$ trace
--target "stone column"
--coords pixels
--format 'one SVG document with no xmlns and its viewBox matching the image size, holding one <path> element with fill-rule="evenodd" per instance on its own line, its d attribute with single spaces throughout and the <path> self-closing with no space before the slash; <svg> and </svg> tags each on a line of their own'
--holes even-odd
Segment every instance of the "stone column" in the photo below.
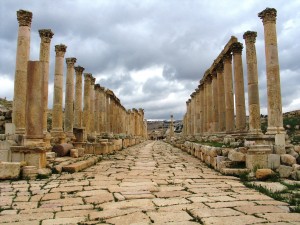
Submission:
<svg viewBox="0 0 300 225">
<path fill-rule="evenodd" d="M 15 130 L 16 134 L 25 134 L 25 126 L 26 104 L 26 98 L 27 76 L 27 64 L 29 59 L 30 53 L 30 34 L 32 17 L 32 13 L 28 11 L 23 10 L 19 10 L 17 13 L 17 19 L 19 24 L 18 33 L 17 47 L 16 62 L 16 66 L 14 84 L 14 89 L 13 110 L 12 121 L 15 125 Z"/>
<path fill-rule="evenodd" d="M 217 77 L 218 95 L 218 118 L 219 130 L 220 132 L 224 132 L 226 129 L 226 111 L 225 100 L 224 81 L 224 70 L 223 63 L 219 63 L 216 68 L 217 73 Z"/>
<path fill-rule="evenodd" d="M 52 38 L 54 34 L 51 30 L 52 29 L 42 29 L 38 31 L 41 39 L 40 48 L 40 55 L 39 60 L 44 63 L 43 64 L 43 71 L 42 73 L 44 77 L 44 93 L 43 102 L 44 106 L 43 115 L 43 131 L 45 135 L 47 132 L 47 125 L 48 105 L 48 87 L 49 73 L 49 69 L 50 49 L 50 43 Z"/>
<path fill-rule="evenodd" d="M 26 142 L 38 142 L 42 143 L 44 138 L 43 129 L 43 118 L 44 104 L 43 106 L 44 91 L 43 66 L 44 68 L 43 62 L 37 61 L 29 61 L 28 64 L 27 88 L 26 115 L 26 130 L 25 134 Z"/>
<path fill-rule="evenodd" d="M 67 136 L 71 138 L 74 137 L 73 133 L 74 113 L 73 109 L 74 101 L 74 65 L 76 62 L 76 58 L 66 58 L 67 70 L 66 83 L 65 102 L 64 124 L 64 130 Z"/>
<path fill-rule="evenodd" d="M 235 42 L 231 47 L 233 53 L 234 71 L 234 82 L 235 96 L 236 116 L 236 131 L 245 132 L 246 130 L 246 113 L 245 104 L 244 83 L 243 69 L 242 58 L 242 51 L 243 47 L 242 43 L 238 42 Z"/>
<path fill-rule="evenodd" d="M 101 133 L 106 132 L 106 118 L 107 120 L 106 113 L 106 102 L 105 89 L 104 87 L 100 87 L 100 109 L 101 113 L 100 120 L 101 121 L 100 124 L 100 131 Z"/>
<path fill-rule="evenodd" d="M 210 75 L 209 75 L 206 80 L 205 83 L 206 81 L 207 89 L 207 132 L 211 133 L 212 129 L 212 80 Z"/>
<path fill-rule="evenodd" d="M 92 80 L 92 74 L 88 73 L 84 73 L 84 99 L 83 116 L 83 127 L 85 128 L 85 132 L 86 132 L 85 136 L 90 133 L 90 92 L 91 88 L 90 88 Z"/>
<path fill-rule="evenodd" d="M 191 100 L 190 98 L 187 102 L 187 134 L 190 135 L 191 135 Z"/>
<path fill-rule="evenodd" d="M 258 75 L 257 62 L 255 42 L 256 41 L 257 33 L 252 31 L 248 31 L 244 33 L 243 38 L 245 39 L 246 49 L 247 72 L 248 84 L 248 94 L 249 116 L 249 132 L 252 134 L 261 134 L 260 109 L 259 91 L 258 82 Z"/>
<path fill-rule="evenodd" d="M 194 129 L 195 131 L 194 127 L 195 123 L 195 92 L 194 92 L 190 95 L 191 97 L 191 105 L 190 103 L 191 111 L 191 124 L 190 122 L 191 130 L 191 135 L 194 135 L 195 134 Z"/>
<path fill-rule="evenodd" d="M 95 91 L 95 103 L 94 116 L 95 122 L 94 120 L 95 126 L 95 132 L 96 134 L 100 134 L 100 85 L 98 84 L 96 84 L 94 89 Z"/>
<path fill-rule="evenodd" d="M 204 99 L 203 104 L 203 133 L 206 133 L 207 131 L 207 101 L 208 103 L 207 94 L 207 85 L 205 81 L 203 81 L 203 101 Z"/>
<path fill-rule="evenodd" d="M 79 66 L 75 67 L 74 67 L 76 74 L 75 94 L 74 111 L 74 127 L 78 128 L 82 128 L 82 76 L 84 69 L 83 67 Z"/>
<path fill-rule="evenodd" d="M 218 123 L 219 119 L 218 102 L 218 90 L 217 75 L 216 71 L 213 71 L 212 76 L 212 132 L 217 132 L 219 131 L 219 127 Z"/>
<path fill-rule="evenodd" d="M 229 52 L 224 55 L 223 61 L 224 65 L 224 86 L 225 98 L 226 118 L 226 131 L 227 133 L 231 133 L 233 132 L 235 127 L 234 118 L 234 106 L 233 87 L 232 68 L 232 56 Z"/>
<path fill-rule="evenodd" d="M 111 109 L 110 108 L 111 102 L 110 95 L 108 93 L 109 90 L 106 90 L 105 94 L 106 96 L 106 120 L 107 118 L 106 123 L 106 132 L 112 132 L 111 127 L 110 119 L 111 117 L 110 113 Z"/>
<path fill-rule="evenodd" d="M 204 86 L 202 82 L 199 86 L 200 90 L 200 133 L 203 134 L 204 130 Z"/>
<path fill-rule="evenodd" d="M 91 77 L 90 92 L 90 109 L 89 113 L 90 113 L 89 119 L 90 123 L 89 128 L 90 126 L 90 134 L 93 135 L 94 135 L 95 129 L 95 117 L 94 113 L 95 109 L 95 91 L 94 87 L 96 79 L 93 77 Z"/>
<path fill-rule="evenodd" d="M 264 27 L 265 44 L 266 66 L 267 85 L 268 107 L 268 123 L 267 134 L 273 134 L 280 133 L 284 131 L 283 125 L 282 108 L 281 95 L 280 76 L 278 54 L 277 38 L 276 27 L 276 19 L 277 13 L 276 9 L 272 8 L 267 8 L 257 15 L 262 19 Z"/>
<path fill-rule="evenodd" d="M 195 109 L 196 113 L 195 111 L 196 116 L 195 123 L 195 134 L 199 134 L 200 132 L 200 91 L 199 86 L 196 90 L 196 104 Z"/>
<path fill-rule="evenodd" d="M 169 134 L 170 138 L 174 136 L 174 128 L 173 119 L 173 115 L 171 115 L 170 126 L 170 133 Z"/>
<path fill-rule="evenodd" d="M 55 48 L 56 55 L 55 62 L 54 86 L 54 88 L 53 107 L 52 116 L 52 134 L 56 133 L 60 133 L 63 132 L 63 123 L 62 125 L 63 117 L 62 109 L 63 105 L 62 103 L 63 101 L 63 83 L 64 57 L 66 50 L 67 47 L 65 45 L 61 44 L 62 45 L 56 45 Z"/>
</svg>

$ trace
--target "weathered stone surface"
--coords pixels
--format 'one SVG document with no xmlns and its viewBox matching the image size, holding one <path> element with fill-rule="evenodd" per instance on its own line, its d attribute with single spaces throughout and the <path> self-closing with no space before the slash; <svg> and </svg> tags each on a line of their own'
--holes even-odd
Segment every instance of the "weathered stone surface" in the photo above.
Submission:
<svg viewBox="0 0 300 225">
<path fill-rule="evenodd" d="M 262 180 L 266 179 L 275 173 L 270 169 L 257 169 L 257 171 L 255 173 L 255 177 L 260 180 Z"/>
<path fill-rule="evenodd" d="M 287 154 L 283 154 L 280 156 L 281 162 L 281 163 L 285 165 L 292 166 L 294 164 L 296 164 L 296 158 L 291 155 Z"/>
<path fill-rule="evenodd" d="M 231 161 L 241 162 L 245 162 L 246 161 L 246 157 L 244 153 L 238 152 L 234 150 L 231 150 L 230 152 L 229 150 L 228 157 Z"/>
<path fill-rule="evenodd" d="M 20 172 L 20 165 L 22 165 L 18 162 L 0 162 L 0 179 L 15 179 L 19 178 Z"/>
<path fill-rule="evenodd" d="M 280 176 L 280 177 L 285 178 L 286 178 L 290 176 L 293 170 L 294 169 L 290 166 L 280 165 L 277 170 Z"/>
<path fill-rule="evenodd" d="M 269 154 L 268 157 L 268 168 L 272 169 L 276 169 L 281 165 L 280 162 L 280 155 L 276 154 Z"/>
<path fill-rule="evenodd" d="M 78 158 L 79 156 L 79 154 L 78 149 L 70 149 L 70 156 L 73 158 Z"/>
</svg>

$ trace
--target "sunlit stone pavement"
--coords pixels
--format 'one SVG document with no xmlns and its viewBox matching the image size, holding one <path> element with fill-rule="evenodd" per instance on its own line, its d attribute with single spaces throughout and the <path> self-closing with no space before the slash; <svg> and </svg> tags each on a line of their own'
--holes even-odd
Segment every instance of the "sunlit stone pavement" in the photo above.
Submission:
<svg viewBox="0 0 300 225">
<path fill-rule="evenodd" d="M 0 181 L 1 196 L 0 201 L 0 224 L 41 225 L 68 224 L 116 224 L 120 225 L 133 224 L 137 225 L 156 224 L 171 224 L 182 225 L 205 224 L 226 224 L 230 225 L 253 224 L 300 224 L 300 214 L 294 213 L 289 213 L 289 209 L 286 203 L 276 201 L 251 189 L 245 187 L 238 178 L 225 176 L 209 168 L 197 159 L 180 150 L 160 141 L 148 141 L 118 152 L 116 154 L 105 157 L 102 161 L 84 171 L 73 174 L 55 174 L 49 179 L 30 181 L 23 180 L 17 181 Z"/>
</svg>

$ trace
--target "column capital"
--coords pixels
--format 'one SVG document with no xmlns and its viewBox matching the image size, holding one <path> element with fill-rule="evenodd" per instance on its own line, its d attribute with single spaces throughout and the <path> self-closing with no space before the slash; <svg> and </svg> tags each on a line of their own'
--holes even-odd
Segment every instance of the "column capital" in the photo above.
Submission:
<svg viewBox="0 0 300 225">
<path fill-rule="evenodd" d="M 224 54 L 223 57 L 223 63 L 227 62 L 231 63 L 232 59 L 232 55 L 231 52 L 228 52 Z"/>
<path fill-rule="evenodd" d="M 66 45 L 62 44 L 58 45 L 55 45 L 55 48 L 56 56 L 64 57 L 67 47 Z"/>
<path fill-rule="evenodd" d="M 217 73 L 222 73 L 224 70 L 224 66 L 222 62 L 221 62 L 217 64 L 216 69 Z"/>
<path fill-rule="evenodd" d="M 243 35 L 243 40 L 244 38 L 246 43 L 249 42 L 254 43 L 256 42 L 257 32 L 253 31 L 246 31 Z"/>
<path fill-rule="evenodd" d="M 87 80 L 91 80 L 92 76 L 92 74 L 90 73 L 84 73 L 85 82 Z"/>
<path fill-rule="evenodd" d="M 242 53 L 243 45 L 243 44 L 239 42 L 236 42 L 231 45 L 231 49 L 234 55 L 235 54 L 241 54 Z"/>
<path fill-rule="evenodd" d="M 32 16 L 32 12 L 24 10 L 20 10 L 18 11 L 17 12 L 17 19 L 19 23 L 19 26 L 26 26 L 30 27 L 31 26 Z"/>
<path fill-rule="evenodd" d="M 94 90 L 100 91 L 100 84 L 95 84 L 94 86 Z"/>
<path fill-rule="evenodd" d="M 79 66 L 74 67 L 74 68 L 76 72 L 77 73 L 81 75 L 82 75 L 83 71 L 86 69 L 82 67 L 78 65 Z"/>
<path fill-rule="evenodd" d="M 75 62 L 76 64 L 77 59 L 73 57 L 69 58 L 66 58 L 66 61 L 67 67 L 74 67 Z"/>
<path fill-rule="evenodd" d="M 50 43 L 52 38 L 54 34 L 51 30 L 52 29 L 40 29 L 39 32 L 40 37 L 42 42 L 46 43 Z"/>
<path fill-rule="evenodd" d="M 260 17 L 262 19 L 263 23 L 269 23 L 267 22 L 276 23 L 277 10 L 274 8 L 266 8 L 266 9 L 262 11 L 259 14 L 258 12 L 258 17 Z"/>
</svg>

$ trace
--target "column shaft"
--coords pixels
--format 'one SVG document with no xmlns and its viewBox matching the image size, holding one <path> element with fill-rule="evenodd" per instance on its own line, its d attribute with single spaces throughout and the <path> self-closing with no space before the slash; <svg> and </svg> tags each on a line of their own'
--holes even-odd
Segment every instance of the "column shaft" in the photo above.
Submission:
<svg viewBox="0 0 300 225">
<path fill-rule="evenodd" d="M 218 122 L 219 120 L 218 101 L 218 89 L 217 76 L 215 71 L 212 75 L 212 132 L 218 132 L 219 130 Z"/>
<path fill-rule="evenodd" d="M 90 132 L 90 93 L 91 87 L 90 89 L 92 77 L 93 76 L 89 73 L 85 73 L 84 76 L 84 99 L 83 116 L 83 126 L 85 129 L 86 137 Z"/>
<path fill-rule="evenodd" d="M 218 92 L 218 112 L 219 130 L 220 132 L 224 132 L 226 129 L 226 111 L 225 100 L 224 81 L 224 75 L 223 70 L 224 72 L 223 64 L 221 63 L 217 65 L 217 74 Z"/>
<path fill-rule="evenodd" d="M 212 83 L 211 76 L 209 76 L 206 81 L 207 85 L 207 132 L 211 133 L 212 131 Z"/>
<path fill-rule="evenodd" d="M 15 125 L 16 130 L 14 131 L 18 134 L 25 134 L 25 126 L 26 104 L 26 99 L 27 77 L 27 64 L 29 59 L 30 53 L 30 34 L 32 17 L 32 13 L 28 11 L 23 10 L 19 10 L 17 13 L 17 19 L 19 24 L 18 33 L 17 47 L 16 62 L 16 66 L 14 84 L 13 112 L 12 121 Z"/>
<path fill-rule="evenodd" d="M 80 66 L 76 66 L 78 67 L 75 67 L 76 75 L 75 94 L 74 113 L 74 127 L 79 128 L 83 127 L 82 126 L 82 74 L 84 70 L 84 68 Z"/>
</svg>

